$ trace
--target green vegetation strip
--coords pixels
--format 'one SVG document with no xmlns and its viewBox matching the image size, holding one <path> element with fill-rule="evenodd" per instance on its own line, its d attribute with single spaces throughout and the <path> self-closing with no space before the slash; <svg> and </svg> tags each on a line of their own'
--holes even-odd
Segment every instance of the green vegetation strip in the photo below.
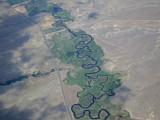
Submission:
<svg viewBox="0 0 160 120">
<path fill-rule="evenodd" d="M 44 30 L 44 33 L 47 34 L 54 32 L 59 31 L 64 29 L 64 27 L 54 27 L 52 28 L 51 28 Z"/>
</svg>

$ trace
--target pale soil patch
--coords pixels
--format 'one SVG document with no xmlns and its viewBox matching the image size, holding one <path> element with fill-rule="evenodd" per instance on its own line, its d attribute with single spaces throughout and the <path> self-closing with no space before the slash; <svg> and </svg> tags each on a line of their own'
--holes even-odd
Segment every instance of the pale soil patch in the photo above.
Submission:
<svg viewBox="0 0 160 120">
<path fill-rule="evenodd" d="M 73 85 L 71 86 L 63 83 L 64 91 L 66 98 L 68 102 L 68 104 L 70 107 L 74 104 L 77 104 L 79 101 L 77 97 L 77 93 L 81 91 L 82 91 L 81 87 L 80 87 L 77 85 Z"/>
<path fill-rule="evenodd" d="M 61 62 L 57 60 L 58 64 L 57 64 L 59 68 L 62 68 L 61 72 L 60 70 L 61 80 L 63 81 L 62 85 L 64 90 L 64 92 L 68 105 L 69 108 L 71 113 L 72 113 L 71 108 L 73 104 L 77 104 L 79 101 L 77 97 L 77 93 L 83 90 L 82 89 L 82 88 L 77 85 L 67 85 L 64 80 L 65 80 L 66 76 L 67 76 L 67 72 L 71 69 L 74 69 L 74 66 L 60 63 Z M 73 115 L 72 117 L 74 118 Z"/>
<path fill-rule="evenodd" d="M 145 27 L 154 27 L 159 28 L 160 26 L 160 20 L 100 20 L 99 22 L 95 21 L 91 21 L 88 23 L 84 23 L 82 22 L 81 24 L 81 22 L 77 24 L 77 22 L 70 23 L 68 26 L 73 29 L 77 28 L 81 27 L 79 28 L 83 28 L 87 25 L 88 27 L 88 25 L 92 26 L 90 28 L 93 30 L 100 29 L 104 27 L 113 27 L 118 30 L 120 26 L 121 27 L 140 27 L 138 28 Z"/>
<path fill-rule="evenodd" d="M 115 64 L 112 62 L 108 62 L 104 64 L 103 67 L 105 69 L 108 71 L 113 71 L 115 67 Z"/>
<path fill-rule="evenodd" d="M 12 7 L 19 12 L 25 14 L 27 13 L 27 11 L 25 7 L 23 6 L 25 5 L 21 5 L 17 6 Z"/>
<path fill-rule="evenodd" d="M 41 27 L 45 29 L 51 28 L 54 21 L 54 19 L 52 15 L 48 14 L 49 15 L 44 16 L 42 20 L 40 22 Z"/>
<path fill-rule="evenodd" d="M 71 86 L 64 83 L 63 82 L 63 87 L 65 95 L 69 108 L 69 109 L 72 114 L 71 108 L 73 104 L 77 104 L 79 101 L 79 99 L 77 97 L 77 93 L 81 91 L 82 91 L 82 87 L 81 89 L 78 85 L 73 85 Z M 73 113 L 72 116 L 74 119 Z"/>
</svg>

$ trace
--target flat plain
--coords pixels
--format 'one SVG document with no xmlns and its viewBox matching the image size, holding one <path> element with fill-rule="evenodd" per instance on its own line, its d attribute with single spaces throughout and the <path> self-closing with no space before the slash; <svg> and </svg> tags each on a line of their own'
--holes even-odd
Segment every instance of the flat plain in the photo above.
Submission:
<svg viewBox="0 0 160 120">
<path fill-rule="evenodd" d="M 69 28 L 75 31 L 82 30 L 93 37 L 96 44 L 100 46 L 104 54 L 103 60 L 104 64 L 102 68 L 113 73 L 122 72 L 122 85 L 115 90 L 115 96 L 111 97 L 111 103 L 121 105 L 123 109 L 128 111 L 133 119 L 138 120 L 159 120 L 160 116 L 160 96 L 159 92 L 160 88 L 160 53 L 160 0 L 118 0 L 108 1 L 110 0 L 85 0 L 81 1 L 77 0 L 48 0 L 49 3 L 54 3 L 58 5 L 62 8 L 70 12 L 73 17 L 74 15 L 74 20 L 66 23 Z M 37 71 L 45 73 L 56 67 L 53 59 L 46 45 L 44 38 L 45 37 L 48 43 L 52 36 L 66 32 L 64 28 L 53 29 L 52 25 L 55 19 L 50 13 L 44 12 L 38 13 L 28 18 L 28 14 L 24 4 L 13 5 L 12 7 L 4 0 L 0 3 L 0 43 L 1 41 L 0 48 L 0 81 L 3 82 L 21 76 L 31 74 Z M 31 76 L 29 79 L 15 83 L 9 86 L 1 86 L 0 98 L 1 112 L 0 118 L 4 118 L 10 120 L 12 117 L 16 120 L 23 119 L 22 115 L 26 115 L 26 120 L 30 119 L 35 120 L 68 120 L 69 116 L 67 112 L 67 106 L 63 95 L 61 86 L 57 72 L 54 72 L 49 75 L 35 78 Z M 67 65 L 56 59 L 55 60 L 58 66 L 63 69 L 59 71 L 63 82 L 64 95 L 66 96 L 68 107 L 79 102 L 76 93 L 82 91 L 81 85 L 67 85 L 65 79 L 66 79 L 68 70 L 76 69 L 74 65 Z M 11 114 L 12 110 L 16 111 Z M 50 48 L 54 47 L 51 44 Z"/>
</svg>

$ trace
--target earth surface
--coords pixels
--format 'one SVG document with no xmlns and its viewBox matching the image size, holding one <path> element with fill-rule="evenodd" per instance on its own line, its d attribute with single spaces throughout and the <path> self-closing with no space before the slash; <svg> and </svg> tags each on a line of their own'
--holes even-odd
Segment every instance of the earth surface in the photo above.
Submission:
<svg viewBox="0 0 160 120">
<path fill-rule="evenodd" d="M 122 75 L 121 79 L 122 85 L 115 90 L 115 95 L 110 98 L 112 104 L 116 104 L 121 105 L 122 109 L 128 111 L 132 119 L 137 120 L 160 120 L 160 34 L 160 0 L 111 0 L 80 0 L 48 0 L 48 5 L 53 3 L 70 12 L 70 14 L 74 17 L 74 21 L 66 22 L 66 25 L 72 30 L 82 30 L 93 37 L 96 44 L 101 47 L 104 53 L 103 59 L 104 63 L 102 67 L 105 70 L 113 73 L 120 72 Z M 76 84 L 72 85 L 68 85 L 65 80 L 67 76 L 68 71 L 76 69 L 74 65 L 62 63 L 60 59 L 56 59 L 50 49 L 52 46 L 48 40 L 59 33 L 66 31 L 62 29 L 46 33 L 46 30 L 50 29 L 56 18 L 51 13 L 45 12 L 40 12 L 30 17 L 25 5 L 32 0 L 24 0 L 16 4 L 12 4 L 7 0 L 0 0 L 0 84 L 0 120 L 66 120 L 75 119 L 71 109 L 72 105 L 78 103 L 77 93 L 84 89 Z M 26 76 L 28 77 L 21 80 L 18 78 Z M 7 86 L 7 81 L 15 81 L 10 83 Z"/>
</svg>

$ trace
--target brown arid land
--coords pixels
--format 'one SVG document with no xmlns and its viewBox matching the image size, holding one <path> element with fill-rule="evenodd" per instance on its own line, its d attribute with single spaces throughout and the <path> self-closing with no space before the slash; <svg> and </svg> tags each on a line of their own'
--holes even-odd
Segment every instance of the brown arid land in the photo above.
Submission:
<svg viewBox="0 0 160 120">
<path fill-rule="evenodd" d="M 103 59 L 106 59 L 104 69 L 114 72 L 119 71 L 123 73 L 122 82 L 122 86 L 116 90 L 116 95 L 111 99 L 114 104 L 121 104 L 125 110 L 129 111 L 132 117 L 136 120 L 160 120 L 160 114 L 160 53 L 160 0 L 111 0 L 81 0 L 48 0 L 59 5 L 64 9 L 68 10 L 75 18 L 75 22 L 68 22 L 67 26 L 73 30 L 82 29 L 88 34 L 94 37 L 95 42 L 103 49 L 105 55 Z M 47 13 L 40 13 L 29 19 L 23 4 L 11 6 L 4 0 L 0 1 L 0 78 L 1 82 L 4 82 L 22 75 L 31 74 L 36 71 L 47 72 L 53 68 L 58 67 L 53 63 L 56 61 L 57 65 L 63 69 L 57 75 L 57 71 L 45 76 L 35 78 L 30 76 L 27 80 L 17 82 L 9 86 L 0 86 L 0 108 L 1 118 L 9 120 L 11 119 L 19 120 L 26 116 L 26 120 L 69 120 L 69 116 L 67 108 L 78 102 L 76 95 L 78 91 L 82 91 L 78 85 L 68 86 L 65 82 L 61 85 L 59 74 L 62 82 L 65 78 L 68 70 L 74 66 L 68 66 L 61 63 L 57 60 L 54 60 L 47 47 L 44 38 L 49 39 L 56 33 L 59 31 L 43 35 L 42 30 L 50 28 L 54 20 L 51 14 Z M 66 103 L 63 95 L 65 95 Z"/>
<path fill-rule="evenodd" d="M 18 6 L 10 6 L 5 0 L 0 2 L 0 62 L 0 82 L 5 83 L 6 81 L 14 79 L 20 76 L 26 75 L 30 75 L 38 71 L 45 73 L 56 67 L 54 63 L 53 59 L 45 43 L 43 35 L 39 26 L 33 21 L 29 19 L 25 9 L 22 5 Z M 29 76 L 29 78 L 22 81 L 18 81 L 10 85 L 4 86 L 0 86 L 0 119 L 3 120 L 64 120 L 68 120 L 69 118 L 65 105 L 60 83 L 57 71 L 56 71 L 44 76 L 36 77 Z M 46 17 L 43 18 L 49 22 L 50 18 Z M 44 25 L 45 28 L 50 26 Z"/>
</svg>

